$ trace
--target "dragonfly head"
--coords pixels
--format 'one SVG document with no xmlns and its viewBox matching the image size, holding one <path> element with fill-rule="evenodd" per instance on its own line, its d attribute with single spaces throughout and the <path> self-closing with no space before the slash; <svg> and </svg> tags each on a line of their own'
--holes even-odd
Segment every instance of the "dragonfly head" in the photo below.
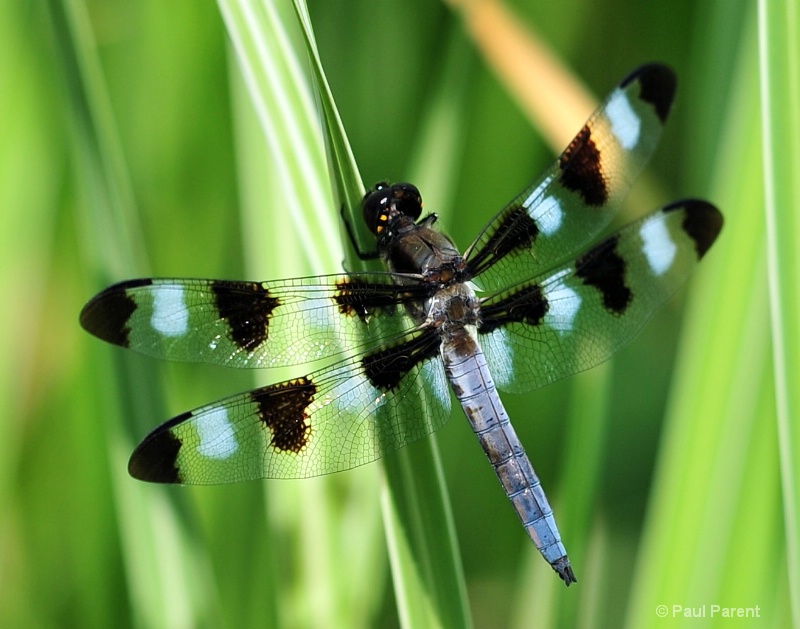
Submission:
<svg viewBox="0 0 800 629">
<path fill-rule="evenodd" d="M 386 235 L 386 231 L 394 220 L 401 217 L 408 217 L 415 223 L 422 211 L 422 201 L 420 193 L 414 185 L 407 183 L 390 184 L 386 182 L 379 182 L 372 190 L 368 191 L 363 200 L 363 215 L 366 223 L 371 232 L 380 238 Z"/>
</svg>

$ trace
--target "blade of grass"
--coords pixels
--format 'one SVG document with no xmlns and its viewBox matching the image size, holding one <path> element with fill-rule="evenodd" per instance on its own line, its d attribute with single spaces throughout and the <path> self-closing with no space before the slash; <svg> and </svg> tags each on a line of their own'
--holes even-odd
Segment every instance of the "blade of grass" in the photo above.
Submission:
<svg viewBox="0 0 800 629">
<path fill-rule="evenodd" d="M 43 88 L 43 80 L 35 74 L 36 49 L 29 49 L 27 40 L 36 33 L 26 21 L 26 13 L 7 3 L 0 8 L 0 116 L 5 122 L 0 133 L 0 236 L 0 292 L 15 296 L 13 308 L 5 308 L 0 316 L 0 329 L 21 331 L 10 336 L 0 364 L 0 405 L 8 419 L 24 417 L 24 407 L 37 397 L 31 389 L 34 373 L 42 367 L 35 364 L 45 349 L 38 350 L 34 332 L 39 327 L 37 318 L 44 308 L 49 259 L 56 234 L 57 214 L 51 210 L 58 193 L 55 172 L 62 160 L 60 153 L 52 150 L 54 131 L 46 100 L 51 96 Z M 6 501 L 11 498 L 12 482 L 20 459 L 25 421 L 5 421 L 0 424 L 0 513 L 9 513 Z"/>
<path fill-rule="evenodd" d="M 382 503 L 399 616 L 404 626 L 436 626 L 461 627 L 470 625 L 463 575 L 453 523 L 435 438 L 431 437 L 384 459 L 387 492 Z M 304 3 L 295 2 L 298 18 L 302 25 L 322 106 L 329 161 L 334 186 L 350 224 L 364 227 L 360 217 L 360 200 L 363 195 L 361 181 L 323 70 Z M 441 83 L 438 102 L 442 103 L 445 94 L 455 93 L 458 64 L 451 61 L 445 65 L 451 70 Z M 354 258 L 352 250 L 348 250 L 347 268 L 357 268 L 364 263 Z M 451 145 L 442 138 L 430 139 L 444 151 Z M 451 118 L 458 112 L 449 111 Z M 450 104 L 458 99 L 447 99 Z M 433 111 L 442 112 L 434 106 Z"/>
<path fill-rule="evenodd" d="M 67 574 L 78 579 L 92 570 L 80 571 L 80 565 L 69 560 L 74 550 L 60 530 L 57 544 L 49 531 L 54 498 L 51 466 L 40 466 L 40 480 L 28 464 L 51 443 L 50 453 L 58 459 L 73 453 L 60 439 L 70 435 L 75 423 L 69 421 L 70 401 L 59 394 L 74 345 L 52 314 L 60 307 L 71 325 L 69 287 L 74 276 L 67 271 L 59 290 L 51 292 L 49 282 L 64 230 L 61 198 L 65 160 L 62 131 L 54 104 L 59 96 L 53 85 L 54 74 L 42 70 L 51 55 L 49 33 L 33 16 L 42 14 L 37 8 L 17 3 L 1 3 L 0 14 L 0 156 L 0 291 L 13 299 L 0 315 L 0 329 L 6 331 L 0 369 L 0 496 L 0 627 L 50 625 L 58 612 L 57 597 L 39 597 L 36 605 L 31 604 L 39 592 L 57 588 Z M 47 431 L 48 438 L 43 439 L 42 413 L 55 409 L 62 421 Z M 58 522 L 69 527 L 76 519 L 66 517 Z M 48 567 L 57 562 L 62 571 L 57 575 Z M 85 516 L 93 530 L 95 512 Z M 96 605 L 98 616 L 108 611 Z"/>
<path fill-rule="evenodd" d="M 318 119 L 294 13 L 289 3 L 220 0 L 219 4 L 255 116 L 248 115 L 244 98 L 237 98 L 236 127 L 240 150 L 239 171 L 243 194 L 242 217 L 249 272 L 253 277 L 295 275 L 336 271 L 341 261 L 341 248 L 325 162 Z M 279 559 L 291 563 L 293 577 L 272 579 L 280 623 L 307 626 L 366 626 L 381 600 L 381 588 L 364 589 L 364 577 L 375 574 L 372 583 L 379 583 L 384 563 L 374 511 L 375 477 L 367 474 L 354 473 L 293 483 L 266 483 L 265 488 L 272 544 L 282 538 L 292 541 L 282 549 L 275 548 L 270 558 L 275 576 L 286 570 Z M 347 511 L 358 507 L 357 527 L 348 526 Z M 304 245 L 295 248 L 279 245 L 296 240 L 299 232 Z M 364 552 L 357 555 L 347 550 L 357 546 L 354 535 Z M 362 499 L 359 506 L 353 502 L 356 496 Z M 266 142 L 266 152 L 257 145 Z M 269 372 L 271 382 L 279 377 Z M 297 372 L 283 374 L 296 378 Z"/>
<path fill-rule="evenodd" d="M 775 584 L 758 579 L 774 565 L 775 527 L 774 482 L 761 486 L 762 509 L 756 508 L 748 490 L 752 482 L 750 470 L 775 468 L 764 450 L 753 445 L 768 440 L 773 430 L 769 406 L 761 402 L 770 382 L 764 377 L 768 359 L 763 223 L 757 210 L 762 194 L 761 177 L 751 166 L 760 149 L 757 104 L 752 98 L 756 78 L 752 52 L 753 30 L 740 46 L 734 91 L 727 99 L 721 132 L 722 142 L 710 197 L 719 204 L 726 218 L 726 228 L 690 286 L 694 296 L 705 295 L 705 301 L 693 300 L 686 315 L 672 393 L 627 615 L 627 627 L 661 626 L 663 619 L 656 614 L 657 605 L 667 605 L 667 618 L 684 617 L 672 605 L 698 608 L 716 603 L 743 607 L 762 605 L 763 617 L 775 618 L 776 608 L 766 608 Z M 740 522 L 747 522 L 751 541 L 744 546 L 752 548 L 756 530 L 758 551 L 747 553 L 747 570 L 731 575 L 731 567 L 736 565 L 737 546 L 745 537 Z"/>
<path fill-rule="evenodd" d="M 797 245 L 800 232 L 800 85 L 800 9 L 796 0 L 760 0 L 758 4 L 763 148 L 767 243 L 776 399 L 789 587 L 794 627 L 800 627 L 800 424 L 800 386 L 800 312 L 800 256 Z"/>
<path fill-rule="evenodd" d="M 328 82 L 320 58 L 306 4 L 300 0 L 293 0 L 293 6 L 299 23 L 310 62 L 316 93 L 322 116 L 322 129 L 328 161 L 328 173 L 333 185 L 334 196 L 338 207 L 342 209 L 342 218 L 346 218 L 354 231 L 362 251 L 374 249 L 374 237 L 367 233 L 361 215 L 361 200 L 364 194 L 364 187 Z M 364 263 L 355 257 L 351 248 L 346 248 L 346 268 L 356 268 Z M 347 234 L 342 232 L 343 238 Z"/>
<path fill-rule="evenodd" d="M 319 274 L 340 262 L 340 247 L 336 238 L 336 218 L 330 213 L 331 201 L 313 98 L 303 66 L 297 57 L 290 34 L 290 14 L 285 3 L 226 0 L 219 0 L 218 4 L 235 49 L 243 77 L 259 120 L 275 171 L 283 212 L 294 221 L 296 231 L 318 243 L 319 252 L 307 260 Z M 262 206 L 255 217 L 269 215 Z M 270 232 L 247 230 L 248 234 L 262 234 Z M 259 242 L 252 251 L 264 251 Z"/>
<path fill-rule="evenodd" d="M 98 288 L 112 277 L 128 276 L 145 268 L 145 259 L 135 207 L 121 150 L 118 143 L 104 82 L 84 4 L 79 0 L 51 2 L 49 6 L 73 124 L 76 165 L 82 185 L 83 241 L 89 255 L 91 272 L 99 279 Z M 122 451 L 130 452 L 130 438 L 123 436 L 122 425 L 114 424 L 109 430 L 111 437 L 111 474 L 117 506 L 134 617 L 148 626 L 174 626 L 175 622 L 196 622 L 197 614 L 209 617 L 208 572 L 198 568 L 205 563 L 200 552 L 187 542 L 187 524 L 178 509 L 164 499 L 164 490 L 133 483 L 123 471 L 125 467 Z M 130 430 L 141 417 L 166 416 L 160 400 L 158 379 L 153 369 L 136 360 L 118 362 L 116 404 L 97 410 L 96 417 L 124 417 Z M 174 535 L 164 534 L 167 527 Z"/>
</svg>

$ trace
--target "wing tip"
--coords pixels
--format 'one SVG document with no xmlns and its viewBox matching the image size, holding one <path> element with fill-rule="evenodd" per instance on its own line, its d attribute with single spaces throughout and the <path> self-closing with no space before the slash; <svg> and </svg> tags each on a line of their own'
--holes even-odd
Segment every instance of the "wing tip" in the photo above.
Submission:
<svg viewBox="0 0 800 629">
<path fill-rule="evenodd" d="M 123 347 L 129 347 L 129 329 L 127 323 L 139 304 L 127 293 L 128 289 L 153 284 L 151 279 L 139 279 L 126 281 L 112 285 L 94 296 L 85 304 L 79 316 L 79 322 L 86 331 L 109 343 Z"/>
<path fill-rule="evenodd" d="M 156 483 L 179 484 L 183 483 L 180 470 L 177 464 L 177 459 L 182 446 L 182 441 L 168 428 L 177 421 L 183 421 L 191 413 L 186 413 L 157 428 L 146 437 L 136 448 L 132 454 L 128 466 L 128 472 L 132 477 L 143 481 Z"/>
<path fill-rule="evenodd" d="M 665 123 L 669 115 L 677 89 L 677 75 L 670 66 L 655 62 L 642 65 L 631 73 L 621 82 L 620 87 L 624 89 L 636 81 L 640 86 L 639 98 L 651 104 L 654 108 L 660 120 Z"/>
<path fill-rule="evenodd" d="M 717 207 L 708 201 L 697 199 L 687 199 L 669 205 L 664 208 L 664 212 L 682 210 L 685 214 L 682 226 L 684 230 L 694 242 L 698 260 L 703 258 L 721 232 L 724 222 L 723 215 Z"/>
</svg>

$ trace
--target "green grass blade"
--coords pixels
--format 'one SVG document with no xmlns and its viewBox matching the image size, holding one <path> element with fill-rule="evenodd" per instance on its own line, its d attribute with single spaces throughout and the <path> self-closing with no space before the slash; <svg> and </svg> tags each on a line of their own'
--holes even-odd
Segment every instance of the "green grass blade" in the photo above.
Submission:
<svg viewBox="0 0 800 629">
<path fill-rule="evenodd" d="M 468 614 L 462 569 L 437 448 L 433 437 L 423 443 L 414 445 L 386 458 L 384 462 L 387 494 L 383 500 L 385 525 L 399 615 L 404 626 L 435 626 L 458 627 L 469 626 Z M 319 58 L 310 24 L 303 3 L 295 1 L 295 7 L 302 25 L 321 104 L 329 163 L 336 193 L 348 219 L 357 233 L 364 228 L 360 213 L 360 202 L 363 192 L 359 174 Z M 364 263 L 352 257 L 353 251 L 348 248 L 347 268 L 357 268 Z M 446 77 L 443 83 L 441 94 L 452 92 L 453 83 Z M 358 242 L 363 251 L 374 248 L 374 244 L 364 245 Z M 446 147 L 447 143 L 439 142 L 439 146 Z"/>
<path fill-rule="evenodd" d="M 82 188 L 79 203 L 84 208 L 83 239 L 92 262 L 91 273 L 103 280 L 94 287 L 99 289 L 110 275 L 141 273 L 145 259 L 136 213 L 99 63 L 85 6 L 78 0 L 64 3 L 52 2 L 50 7 L 59 59 L 63 66 L 74 131 L 73 147 Z M 127 575 L 130 583 L 133 614 L 138 621 L 149 626 L 168 626 L 196 621 L 197 615 L 212 616 L 213 599 L 207 595 L 207 572 L 202 569 L 204 553 L 187 542 L 187 525 L 180 511 L 166 501 L 164 488 L 146 488 L 133 483 L 125 472 L 124 451 L 130 451 L 130 440 L 123 436 L 122 426 L 114 423 L 109 430 L 112 446 L 110 454 L 111 475 Z M 118 363 L 117 401 L 93 412 L 92 416 L 125 417 L 129 428 L 137 424 L 142 417 L 167 416 L 158 398 L 159 384 L 155 372 L 136 359 Z M 105 395 L 96 402 L 109 402 Z"/>
<path fill-rule="evenodd" d="M 754 30 L 749 30 L 740 47 L 733 91 L 726 97 L 714 183 L 708 196 L 722 208 L 726 222 L 721 238 L 692 282 L 690 293 L 707 299 L 692 302 L 686 316 L 674 382 L 627 617 L 627 627 L 662 626 L 664 616 L 658 615 L 658 606 L 664 604 L 668 620 L 684 619 L 684 613 L 706 609 L 711 626 L 723 626 L 728 619 L 711 616 L 710 605 L 759 609 L 761 626 L 775 626 L 782 608 L 773 601 L 775 582 L 766 575 L 780 571 L 780 532 L 775 525 L 779 512 L 774 455 L 768 445 L 774 437 L 773 407 L 769 402 L 768 314 L 766 307 L 763 222 L 758 211 L 763 192 L 761 176 L 752 166 L 760 151 L 757 102 L 751 97 L 758 85 L 752 51 Z M 755 549 L 740 560 L 741 548 Z"/>
<path fill-rule="evenodd" d="M 232 41 L 247 96 L 238 88 L 236 127 L 240 150 L 239 168 L 243 199 L 242 214 L 249 273 L 252 277 L 278 277 L 337 271 L 340 267 L 342 253 L 338 225 L 326 164 L 318 117 L 296 15 L 288 3 L 272 2 L 258 3 L 220 0 L 219 4 Z M 336 476 L 290 483 L 267 483 L 265 490 L 269 513 L 271 547 L 282 537 L 292 541 L 279 554 L 275 548 L 268 559 L 276 573 L 291 565 L 296 578 L 273 581 L 279 622 L 304 626 L 365 626 L 380 601 L 381 587 L 364 593 L 363 580 L 366 575 L 375 575 L 370 581 L 380 583 L 385 564 L 376 514 L 377 499 L 375 471 L 366 470 Z M 298 376 L 296 370 L 282 374 L 269 373 L 269 379 Z M 293 248 L 285 245 L 299 238 L 303 243 Z M 259 146 L 266 140 L 267 150 Z"/>
<path fill-rule="evenodd" d="M 759 5 L 759 43 L 766 222 L 775 387 L 789 585 L 794 627 L 800 627 L 800 423 L 800 312 L 800 253 L 797 246 L 800 232 L 800 85 L 800 8 L 796 0 L 760 0 Z"/>
<path fill-rule="evenodd" d="M 309 260 L 317 272 L 330 271 L 331 266 L 339 263 L 340 251 L 336 238 L 336 217 L 331 214 L 331 200 L 314 101 L 302 61 L 297 56 L 292 39 L 292 16 L 286 3 L 274 2 L 259 3 L 233 0 L 219 0 L 219 6 L 235 49 L 238 62 L 269 151 L 270 165 L 275 175 L 282 212 L 291 218 L 298 233 L 320 244 L 319 250 L 325 257 L 315 256 Z M 280 213 L 266 211 L 262 208 L 254 208 L 253 215 L 268 217 Z M 266 234 L 270 231 L 247 228 L 245 233 Z M 251 250 L 265 251 L 259 243 L 253 242 Z"/>
<path fill-rule="evenodd" d="M 370 234 L 366 234 L 361 216 L 361 200 L 364 194 L 364 188 L 352 150 L 350 146 L 320 59 L 307 6 L 302 0 L 292 0 L 310 61 L 311 69 L 318 101 L 321 107 L 323 132 L 328 161 L 328 171 L 333 185 L 334 197 L 337 202 L 336 206 L 343 209 L 342 217 L 346 217 L 359 239 L 359 246 L 368 251 L 374 247 L 374 237 Z M 355 268 L 364 263 L 355 257 L 351 248 L 345 248 L 347 268 Z"/>
</svg>

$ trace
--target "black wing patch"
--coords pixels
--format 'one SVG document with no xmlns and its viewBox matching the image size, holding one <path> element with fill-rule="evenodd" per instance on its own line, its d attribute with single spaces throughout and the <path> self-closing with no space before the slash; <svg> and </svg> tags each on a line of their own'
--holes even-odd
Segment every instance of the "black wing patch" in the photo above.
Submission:
<svg viewBox="0 0 800 629">
<path fill-rule="evenodd" d="M 576 261 L 576 274 L 587 286 L 591 286 L 600 291 L 605 308 L 610 312 L 616 315 L 622 315 L 630 304 L 632 297 L 631 289 L 626 285 L 626 260 L 617 252 L 618 236 L 613 236 L 590 250 Z"/>
<path fill-rule="evenodd" d="M 309 409 L 317 392 L 317 387 L 308 377 L 282 383 L 266 390 L 256 390 L 251 393 L 259 417 L 272 434 L 270 446 L 280 452 L 301 452 L 307 443 L 311 429 Z"/>
<path fill-rule="evenodd" d="M 271 295 L 269 290 L 262 283 L 250 282 L 212 281 L 211 287 L 216 307 L 220 317 L 229 323 L 229 338 L 240 348 L 245 351 L 250 351 L 260 346 L 267 341 L 269 334 L 269 323 L 274 311 L 280 304 L 279 300 Z"/>
<path fill-rule="evenodd" d="M 609 198 L 609 187 L 603 173 L 604 169 L 600 151 L 593 140 L 591 127 L 586 124 L 559 159 L 560 172 L 559 181 L 565 188 L 579 194 L 587 206 L 594 207 L 599 207 L 605 204 Z"/>
<path fill-rule="evenodd" d="M 438 333 L 433 329 L 428 328 L 412 339 L 365 356 L 362 360 L 363 369 L 368 380 L 377 389 L 386 392 L 395 390 L 408 372 L 418 364 L 428 359 L 438 355 L 441 339 Z"/>
</svg>

